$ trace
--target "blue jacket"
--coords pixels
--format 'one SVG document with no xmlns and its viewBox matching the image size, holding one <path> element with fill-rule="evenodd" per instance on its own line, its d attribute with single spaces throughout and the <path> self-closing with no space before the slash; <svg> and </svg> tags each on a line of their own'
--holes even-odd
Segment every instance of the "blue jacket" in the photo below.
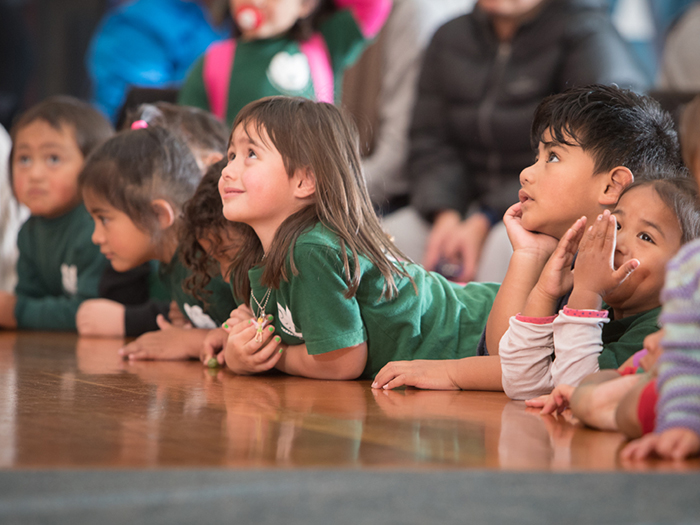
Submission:
<svg viewBox="0 0 700 525">
<path fill-rule="evenodd" d="M 190 66 L 205 50 L 210 43 L 230 36 L 230 21 L 217 28 L 212 26 L 207 10 L 195 0 L 135 0 L 123 4 L 107 14 L 101 22 L 93 36 L 86 58 L 87 69 L 92 82 L 92 102 L 114 121 L 130 87 L 134 86 L 163 88 L 180 86 Z"/>
</svg>

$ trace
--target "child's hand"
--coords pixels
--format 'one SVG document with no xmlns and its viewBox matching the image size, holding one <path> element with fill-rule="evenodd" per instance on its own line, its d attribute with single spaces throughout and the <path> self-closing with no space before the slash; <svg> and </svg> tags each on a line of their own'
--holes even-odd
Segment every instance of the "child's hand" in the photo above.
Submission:
<svg viewBox="0 0 700 525">
<path fill-rule="evenodd" d="M 536 408 L 541 408 L 541 414 L 545 415 L 555 413 L 560 414 L 569 407 L 571 398 L 575 389 L 574 387 L 566 384 L 560 384 L 549 394 L 525 401 L 526 406 Z"/>
<path fill-rule="evenodd" d="M 14 311 L 17 299 L 15 295 L 4 291 L 0 291 L 0 327 L 4 328 L 13 329 L 17 327 L 17 322 L 14 313 Z"/>
<path fill-rule="evenodd" d="M 255 317 L 255 315 L 249 306 L 243 304 L 231 311 L 230 316 L 226 323 L 229 327 L 233 327 L 241 321 L 248 320 Z"/>
<path fill-rule="evenodd" d="M 504 215 L 503 220 L 510 241 L 514 251 L 521 251 L 530 252 L 546 259 L 553 253 L 558 243 L 557 239 L 548 235 L 532 232 L 525 229 L 521 224 L 522 216 L 521 203 L 519 202 L 510 207 Z"/>
<path fill-rule="evenodd" d="M 224 351 L 226 365 L 235 373 L 243 375 L 255 374 L 272 369 L 277 363 L 281 356 L 282 345 L 280 336 L 273 336 L 274 326 L 270 325 L 265 327 L 262 331 L 260 341 L 256 341 L 257 328 L 251 319 L 246 319 L 231 327 L 227 342 Z"/>
<path fill-rule="evenodd" d="M 617 288 L 639 265 L 638 259 L 632 259 L 626 262 L 617 269 L 614 268 L 614 258 L 616 239 L 616 219 L 606 209 L 587 230 L 580 243 L 574 271 L 574 287 L 568 306 L 575 309 L 590 309 L 599 310 L 602 305 L 602 298 Z"/>
<path fill-rule="evenodd" d="M 665 334 L 664 328 L 649 335 L 644 340 L 644 347 L 647 351 L 647 354 L 638 361 L 643 370 L 647 372 L 651 371 L 655 366 L 658 359 L 663 352 L 663 348 L 661 345 L 661 341 Z"/>
<path fill-rule="evenodd" d="M 84 336 L 124 337 L 125 333 L 125 306 L 115 301 L 104 299 L 91 299 L 83 302 L 78 309 L 76 316 L 76 326 L 79 335 Z"/>
<path fill-rule="evenodd" d="M 638 439 L 631 442 L 621 451 L 620 456 L 622 460 L 632 461 L 645 459 L 655 454 L 664 459 L 680 460 L 700 454 L 700 436 L 690 429 L 678 427 L 667 430 L 661 434 L 655 433 L 648 434 Z"/>
<path fill-rule="evenodd" d="M 171 301 L 168 316 L 170 320 L 170 323 L 172 326 L 184 328 L 192 328 L 192 324 L 189 322 L 188 318 L 184 315 L 175 301 Z"/>
<path fill-rule="evenodd" d="M 167 322 L 162 315 L 157 315 L 157 322 L 160 330 L 145 333 L 119 350 L 119 355 L 125 359 L 134 360 L 185 360 L 199 357 L 201 347 L 207 334 L 207 330 L 176 327 Z"/>
<path fill-rule="evenodd" d="M 397 361 L 388 363 L 379 371 L 372 384 L 372 388 L 387 390 L 402 386 L 412 386 L 417 388 L 439 390 L 456 390 L 460 389 L 450 375 L 450 368 L 455 364 L 448 361 L 432 360 L 416 360 L 412 361 Z"/>
<path fill-rule="evenodd" d="M 572 265 L 580 242 L 585 230 L 586 217 L 582 217 L 575 222 L 558 243 L 557 247 L 545 266 L 536 285 L 533 289 L 523 310 L 523 315 L 534 317 L 542 317 L 555 314 L 558 299 L 570 291 L 573 285 L 573 276 Z"/>
<path fill-rule="evenodd" d="M 225 363 L 223 350 L 227 342 L 230 329 L 221 328 L 209 330 L 203 342 L 200 352 L 199 358 L 205 366 L 211 366 L 211 359 L 216 359 L 218 365 L 223 366 Z"/>
</svg>

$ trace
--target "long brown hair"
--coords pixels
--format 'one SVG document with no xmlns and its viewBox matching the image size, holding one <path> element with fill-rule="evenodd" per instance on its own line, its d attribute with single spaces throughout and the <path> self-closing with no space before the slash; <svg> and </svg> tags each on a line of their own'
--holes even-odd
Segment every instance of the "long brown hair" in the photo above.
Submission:
<svg viewBox="0 0 700 525">
<path fill-rule="evenodd" d="M 233 131 L 242 125 L 246 131 L 254 130 L 263 141 L 267 136 L 283 159 L 287 173 L 290 177 L 299 169 L 310 169 L 315 178 L 316 188 L 313 203 L 287 218 L 280 226 L 275 235 L 265 261 L 265 267 L 261 281 L 264 286 L 279 288 L 280 278 L 289 281 L 289 270 L 295 275 L 299 274 L 292 255 L 298 236 L 320 222 L 338 236 L 344 267 L 344 277 L 347 284 L 346 298 L 353 297 L 359 287 L 361 276 L 359 255 L 365 256 L 378 268 L 385 280 L 381 298 L 393 299 L 398 291 L 395 276 L 406 277 L 415 285 L 411 277 L 399 261 L 406 258 L 383 230 L 371 204 L 361 166 L 358 133 L 351 119 L 335 106 L 298 97 L 267 97 L 248 104 L 238 114 L 233 125 Z M 247 271 L 262 261 L 263 250 L 259 240 L 250 229 L 243 237 L 244 246 L 234 258 L 231 274 L 235 295 L 248 298 L 250 293 Z M 288 253 L 290 258 L 289 269 L 286 263 Z"/>
</svg>

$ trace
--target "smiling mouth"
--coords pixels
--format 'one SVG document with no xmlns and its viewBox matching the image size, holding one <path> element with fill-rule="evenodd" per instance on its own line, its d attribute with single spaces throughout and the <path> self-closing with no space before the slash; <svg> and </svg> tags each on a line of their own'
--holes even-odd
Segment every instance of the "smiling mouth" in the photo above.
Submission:
<svg viewBox="0 0 700 525">
<path fill-rule="evenodd" d="M 243 191 L 238 189 L 232 188 L 225 188 L 223 191 L 222 198 L 231 197 L 244 193 Z"/>
</svg>

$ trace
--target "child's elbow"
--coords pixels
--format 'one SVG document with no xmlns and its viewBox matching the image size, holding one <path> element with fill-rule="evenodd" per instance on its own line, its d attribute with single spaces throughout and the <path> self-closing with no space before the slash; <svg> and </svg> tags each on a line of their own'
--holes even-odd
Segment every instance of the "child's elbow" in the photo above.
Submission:
<svg viewBox="0 0 700 525">
<path fill-rule="evenodd" d="M 367 347 L 366 342 L 353 347 L 349 347 L 332 353 L 337 353 L 342 354 L 333 360 L 333 366 L 328 370 L 327 379 L 336 380 L 354 380 L 360 378 L 365 368 L 367 360 Z"/>
</svg>

